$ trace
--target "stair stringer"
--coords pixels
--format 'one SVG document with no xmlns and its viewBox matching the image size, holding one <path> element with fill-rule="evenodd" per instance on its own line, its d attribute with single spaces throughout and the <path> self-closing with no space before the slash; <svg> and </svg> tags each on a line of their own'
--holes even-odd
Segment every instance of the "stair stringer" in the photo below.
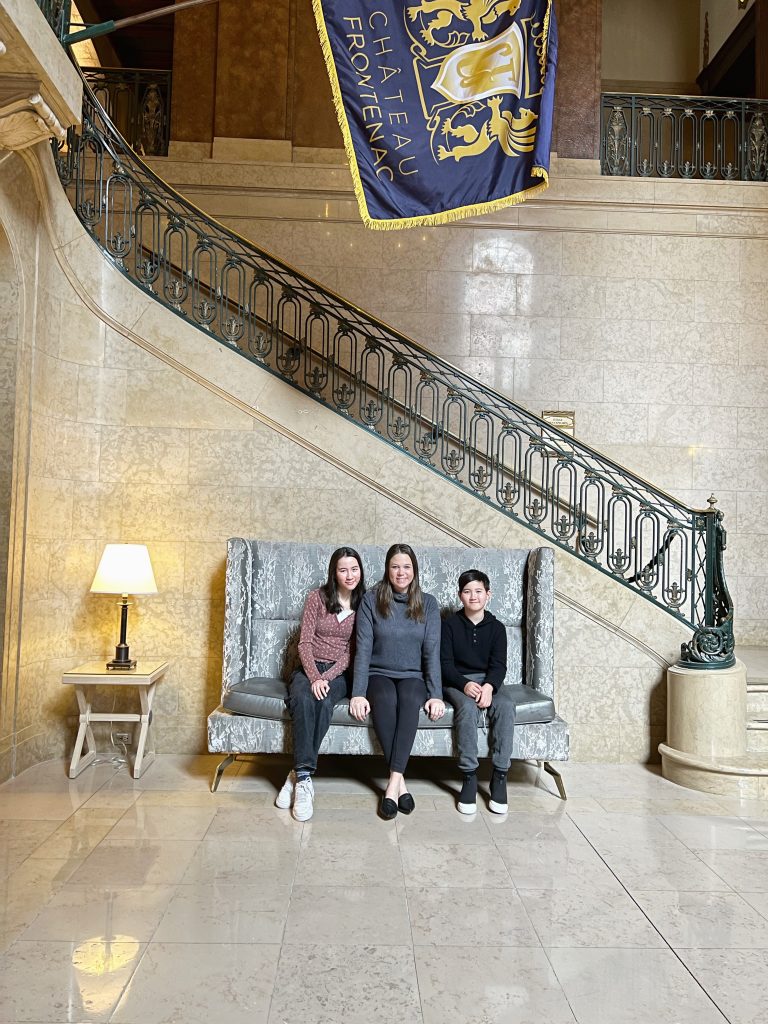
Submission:
<svg viewBox="0 0 768 1024">
<path fill-rule="evenodd" d="M 80 301 L 106 325 L 183 376 L 343 472 L 361 486 L 413 514 L 459 544 L 469 547 L 529 547 L 543 543 L 539 535 L 412 459 L 399 454 L 387 444 L 296 389 L 235 350 L 230 350 L 143 292 L 107 260 L 75 216 L 58 180 L 48 146 L 42 144 L 21 154 L 31 174 L 41 204 L 44 225 L 57 262 Z M 571 723 L 576 757 L 599 760 L 643 760 L 663 738 L 664 671 L 678 656 L 681 641 L 689 639 L 690 631 L 662 610 L 556 546 L 556 655 L 559 713 Z M 651 711 L 644 721 L 637 720 L 638 686 Z"/>
</svg>

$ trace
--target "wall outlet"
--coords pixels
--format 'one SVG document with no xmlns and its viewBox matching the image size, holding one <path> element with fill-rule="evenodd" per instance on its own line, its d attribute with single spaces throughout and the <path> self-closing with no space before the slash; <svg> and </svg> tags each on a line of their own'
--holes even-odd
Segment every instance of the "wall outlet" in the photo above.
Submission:
<svg viewBox="0 0 768 1024">
<path fill-rule="evenodd" d="M 129 743 L 131 739 L 130 733 L 120 732 L 114 734 L 116 741 L 125 743 Z"/>
</svg>

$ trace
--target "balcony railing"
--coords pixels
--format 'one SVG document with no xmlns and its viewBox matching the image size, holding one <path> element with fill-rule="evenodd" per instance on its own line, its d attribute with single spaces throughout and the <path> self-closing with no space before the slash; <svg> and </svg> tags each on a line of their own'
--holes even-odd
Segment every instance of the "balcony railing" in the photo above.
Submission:
<svg viewBox="0 0 768 1024">
<path fill-rule="evenodd" d="M 605 93 L 602 98 L 601 123 L 601 166 L 603 175 L 613 175 L 691 179 L 765 181 L 768 177 L 768 100 Z"/>
<path fill-rule="evenodd" d="M 171 89 L 172 72 L 168 70 L 157 70 L 93 67 L 82 67 L 81 71 L 101 105 L 121 134 L 135 151 L 142 156 L 167 156 L 170 134 Z"/>
<path fill-rule="evenodd" d="M 68 29 L 70 14 L 70 0 L 35 0 L 53 30 L 59 39 L 63 39 Z"/>
</svg>

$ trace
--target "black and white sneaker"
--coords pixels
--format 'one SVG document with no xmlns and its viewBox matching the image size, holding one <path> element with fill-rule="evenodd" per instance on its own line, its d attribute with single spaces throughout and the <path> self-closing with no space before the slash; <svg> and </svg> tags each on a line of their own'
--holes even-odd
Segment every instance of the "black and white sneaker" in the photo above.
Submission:
<svg viewBox="0 0 768 1024">
<path fill-rule="evenodd" d="M 476 813 L 477 807 L 477 776 L 475 772 L 464 774 L 464 779 L 457 806 L 460 813 L 467 814 L 472 814 Z"/>
<path fill-rule="evenodd" d="M 508 810 L 507 785 L 507 777 L 505 772 L 494 769 L 490 785 L 490 799 L 489 806 L 491 811 L 498 814 L 506 814 Z"/>
</svg>

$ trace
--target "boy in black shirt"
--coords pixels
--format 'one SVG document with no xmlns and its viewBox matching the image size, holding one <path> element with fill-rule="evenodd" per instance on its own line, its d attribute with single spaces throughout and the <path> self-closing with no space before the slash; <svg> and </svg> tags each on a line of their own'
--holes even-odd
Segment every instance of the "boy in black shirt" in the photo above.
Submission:
<svg viewBox="0 0 768 1024">
<path fill-rule="evenodd" d="M 468 815 L 476 811 L 478 756 L 477 733 L 479 714 L 484 712 L 491 727 L 490 748 L 493 765 L 489 806 L 492 811 L 503 814 L 508 810 L 506 784 L 512 749 L 515 718 L 515 704 L 501 687 L 506 674 L 507 639 L 505 627 L 486 608 L 490 595 L 490 582 L 486 573 L 470 569 L 459 576 L 458 590 L 463 608 L 443 621 L 441 639 L 441 663 L 444 697 L 454 708 L 454 723 L 463 783 L 457 810 Z"/>
</svg>

